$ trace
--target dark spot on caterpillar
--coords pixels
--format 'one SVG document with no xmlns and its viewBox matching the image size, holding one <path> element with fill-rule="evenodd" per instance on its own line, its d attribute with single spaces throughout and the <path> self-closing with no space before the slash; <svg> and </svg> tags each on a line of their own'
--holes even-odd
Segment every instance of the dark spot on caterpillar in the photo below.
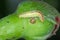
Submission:
<svg viewBox="0 0 60 40">
<path fill-rule="evenodd" d="M 16 39 L 18 40 L 27 40 L 25 38 L 21 37 L 21 38 Z"/>
<path fill-rule="evenodd" d="M 9 23 L 9 21 L 6 22 Z"/>
<path fill-rule="evenodd" d="M 24 27 L 23 28 L 24 30 Z"/>
<path fill-rule="evenodd" d="M 30 21 L 30 23 L 34 24 L 36 21 L 34 18 L 31 18 Z"/>
</svg>

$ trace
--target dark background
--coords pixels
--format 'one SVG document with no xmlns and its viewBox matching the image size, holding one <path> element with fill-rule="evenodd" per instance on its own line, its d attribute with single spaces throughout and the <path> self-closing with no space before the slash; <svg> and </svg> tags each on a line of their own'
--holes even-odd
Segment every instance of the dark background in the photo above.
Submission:
<svg viewBox="0 0 60 40">
<path fill-rule="evenodd" d="M 10 14 L 14 13 L 19 3 L 20 3 L 25 0 L 0 0 L 0 18 L 4 17 Z M 60 0 L 41 0 L 44 1 L 56 8 L 60 13 Z M 46 40 L 60 40 L 60 27 L 58 31 L 57 30 L 57 35 L 55 35 L 48 39 Z"/>
</svg>

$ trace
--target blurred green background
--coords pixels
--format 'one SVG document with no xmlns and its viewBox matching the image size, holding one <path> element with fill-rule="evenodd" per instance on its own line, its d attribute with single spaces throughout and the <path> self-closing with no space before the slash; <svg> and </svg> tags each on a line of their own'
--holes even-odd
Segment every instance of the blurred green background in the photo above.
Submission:
<svg viewBox="0 0 60 40">
<path fill-rule="evenodd" d="M 26 0 L 0 0 L 0 18 L 2 18 L 6 16 L 15 12 L 18 5 L 20 3 Z M 60 13 L 60 0 L 41 0 L 39 1 L 44 1 L 56 8 Z M 55 35 L 48 39 L 46 40 L 60 40 L 60 27 L 58 31 L 57 30 L 57 35 Z"/>
</svg>

